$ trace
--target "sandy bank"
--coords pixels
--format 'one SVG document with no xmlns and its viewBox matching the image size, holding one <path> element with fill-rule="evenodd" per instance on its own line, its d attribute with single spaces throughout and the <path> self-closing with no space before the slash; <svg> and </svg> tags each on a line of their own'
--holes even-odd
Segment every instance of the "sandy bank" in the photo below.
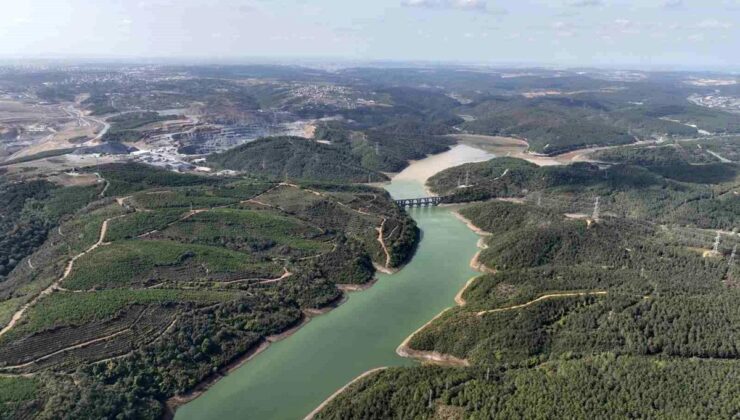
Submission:
<svg viewBox="0 0 740 420">
<path fill-rule="evenodd" d="M 363 291 L 368 289 L 374 285 L 377 281 L 377 277 L 375 277 L 370 281 L 363 284 L 337 284 L 336 287 L 340 290 L 344 292 L 354 292 Z"/>
<path fill-rule="evenodd" d="M 525 140 L 516 138 L 510 137 L 470 134 L 452 134 L 447 135 L 462 144 L 485 150 L 498 156 L 506 156 L 515 157 L 527 160 L 533 159 L 537 159 L 543 164 L 552 164 L 541 156 L 529 154 L 527 152 L 529 145 Z M 541 164 L 536 162 L 533 163 Z"/>
<path fill-rule="evenodd" d="M 376 271 L 381 272 L 385 274 L 393 274 L 395 273 L 400 269 L 396 268 L 391 268 L 383 266 L 374 262 L 373 261 L 373 265 L 376 270 Z"/>
<path fill-rule="evenodd" d="M 461 214 L 457 211 L 452 211 L 453 215 L 467 225 L 468 228 L 478 235 L 483 236 L 491 236 L 492 234 L 480 228 L 473 224 L 473 222 L 466 218 Z"/>
<path fill-rule="evenodd" d="M 526 140 L 507 137 L 469 134 L 450 134 L 449 136 L 455 139 L 460 143 L 485 150 L 500 156 L 508 156 L 522 159 L 541 166 L 565 165 L 577 162 L 589 162 L 600 163 L 590 157 L 594 152 L 628 146 L 656 144 L 656 140 L 643 140 L 637 141 L 628 145 L 607 145 L 603 146 L 595 145 L 586 145 L 582 148 L 550 156 L 528 152 L 529 146 Z"/>
<path fill-rule="evenodd" d="M 463 144 L 454 145 L 450 150 L 439 154 L 433 155 L 418 161 L 410 161 L 410 165 L 393 177 L 393 180 L 411 180 L 420 182 L 422 185 L 426 185 L 426 181 L 434 175 L 446 169 L 468 163 L 485 161 L 489 160 L 495 156 L 485 150 L 467 145 Z"/>
<path fill-rule="evenodd" d="M 468 288 L 480 277 L 478 276 L 473 276 L 468 280 L 464 286 L 457 294 L 454 299 L 458 306 L 465 306 L 467 302 L 464 300 L 463 295 Z"/>
<path fill-rule="evenodd" d="M 554 157 L 533 154 L 527 152 L 529 145 L 525 140 L 508 137 L 468 134 L 451 134 L 449 136 L 455 139 L 460 143 L 488 151 L 498 156 L 507 156 L 522 159 L 536 164 L 540 166 L 562 165 L 567 158 L 561 159 Z"/>
<path fill-rule="evenodd" d="M 470 267 L 475 270 L 487 274 L 492 274 L 496 273 L 496 270 L 488 267 L 481 261 L 480 262 L 480 257 L 482 253 L 483 249 L 481 249 L 474 255 L 470 262 Z"/>
</svg>

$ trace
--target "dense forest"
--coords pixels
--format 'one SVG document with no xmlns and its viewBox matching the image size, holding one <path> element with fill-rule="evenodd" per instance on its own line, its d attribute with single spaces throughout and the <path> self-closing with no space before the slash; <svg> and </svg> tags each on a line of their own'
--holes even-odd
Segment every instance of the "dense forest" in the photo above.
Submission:
<svg viewBox="0 0 740 420">
<path fill-rule="evenodd" d="M 457 360 L 454 366 L 421 366 L 387 369 L 356 382 L 317 415 L 321 418 L 734 418 L 740 416 L 737 377 L 740 348 L 740 268 L 736 255 L 740 209 L 740 115 L 715 104 L 738 96 L 738 85 L 703 86 L 698 80 L 719 77 L 709 73 L 503 68 L 456 66 L 323 68 L 263 65 L 131 65 L 98 63 L 90 66 L 3 66 L 0 71 L 2 97 L 36 108 L 38 122 L 0 126 L 7 159 L 0 166 L 0 199 L 4 204 L 0 228 L 0 418 L 162 418 L 172 397 L 183 397 L 272 340 L 342 302 L 344 291 L 371 285 L 377 269 L 396 270 L 410 259 L 423 233 L 385 191 L 361 183 L 386 181 L 413 160 L 450 149 L 458 134 L 501 135 L 527 141 L 529 154 L 557 155 L 593 146 L 599 150 L 572 157 L 582 162 L 546 167 L 507 156 L 445 170 L 429 180 L 428 188 L 487 233 L 473 262 L 483 273 L 462 290 L 458 303 L 409 339 L 407 348 L 424 359 Z M 224 134 L 224 145 L 249 142 L 205 159 L 214 170 L 234 170 L 230 176 L 182 174 L 130 162 L 79 169 L 80 186 L 62 186 L 59 174 L 86 160 L 77 155 L 132 151 L 126 143 L 142 141 L 153 154 L 169 139 L 165 149 L 200 151 L 185 142 L 197 130 Z M 98 147 L 81 144 L 101 134 L 70 109 L 105 118 L 110 126 Z M 172 112 L 189 115 L 177 133 L 149 130 L 158 122 L 183 118 Z M 253 138 L 264 133 L 285 133 L 307 124 L 315 128 L 313 136 Z M 69 143 L 58 149 L 37 148 L 33 141 L 62 140 L 70 127 Z M 32 153 L 16 153 L 28 143 Z"/>
<path fill-rule="evenodd" d="M 462 208 L 460 214 L 491 236 L 484 236 L 477 262 L 487 272 L 468 284 L 458 302 L 409 339 L 408 346 L 418 358 L 449 356 L 469 367 L 424 367 L 387 369 L 358 381 L 320 412 L 319 418 L 485 418 L 574 417 L 578 418 L 733 417 L 739 413 L 730 382 L 737 367 L 740 314 L 734 302 L 740 297 L 736 251 L 740 238 L 735 232 L 739 213 L 737 191 L 740 179 L 735 163 L 721 162 L 705 152 L 683 153 L 680 144 L 655 147 L 630 147 L 596 152 L 601 164 L 581 163 L 557 167 L 541 167 L 516 159 L 504 158 L 452 168 L 430 179 L 429 187 L 455 201 L 482 201 Z M 697 168 L 696 174 L 681 171 L 681 164 Z M 462 176 L 469 176 L 469 185 L 459 187 Z M 715 172 L 710 168 L 722 164 L 724 170 Z"/>
<path fill-rule="evenodd" d="M 673 145 L 657 149 L 645 149 L 647 153 L 623 151 L 597 154 L 605 159 L 617 159 L 608 165 L 584 162 L 561 166 L 537 166 L 516 158 L 496 158 L 486 162 L 467 164 L 441 172 L 429 179 L 429 188 L 450 203 L 485 200 L 496 198 L 509 198 L 542 203 L 565 212 L 591 214 L 596 197 L 598 197 L 601 211 L 616 216 L 711 229 L 731 230 L 736 227 L 740 198 L 732 192 L 740 169 L 740 164 L 724 162 L 695 163 L 683 157 L 675 157 Z M 658 158 L 651 156 L 656 150 L 667 152 Z M 461 186 L 461 180 L 469 179 L 469 185 Z"/>
<path fill-rule="evenodd" d="M 350 182 L 375 182 L 384 181 L 388 179 L 384 174 L 364 167 L 360 159 L 333 145 L 328 145 L 297 137 L 274 137 L 255 141 L 219 154 L 209 156 L 208 162 L 220 168 L 243 171 L 252 174 L 259 175 L 279 180 L 288 179 L 307 179 L 321 181 Z"/>
<path fill-rule="evenodd" d="M 362 418 L 367 419 L 408 418 L 489 418 L 500 419 L 523 418 L 732 418 L 738 414 L 736 395 L 740 392 L 735 377 L 737 368 L 735 362 L 693 359 L 682 360 L 647 357 L 622 356 L 607 353 L 591 358 L 554 360 L 534 368 L 508 368 L 501 366 L 478 366 L 467 368 L 420 367 L 387 369 L 362 380 L 337 397 L 317 418 L 324 419 Z"/>
<path fill-rule="evenodd" d="M 628 144 L 638 140 L 669 138 L 695 138 L 709 133 L 724 134 L 740 132 L 740 115 L 720 110 L 704 108 L 688 102 L 678 89 L 657 83 L 647 82 L 595 87 L 593 80 L 564 79 L 539 88 L 534 85 L 512 87 L 512 89 L 530 89 L 519 96 L 509 94 L 481 95 L 470 103 L 460 107 L 458 111 L 471 117 L 461 127 L 469 133 L 512 136 L 527 139 L 531 151 L 551 155 L 594 145 L 615 145 Z M 547 84 L 548 79 L 538 78 L 538 82 Z"/>
<path fill-rule="evenodd" d="M 597 116 L 602 110 L 599 103 L 562 98 L 534 100 L 521 98 L 496 98 L 479 103 L 467 110 L 476 119 L 463 125 L 467 130 L 474 133 L 522 137 L 527 140 L 532 151 L 549 154 L 556 154 L 594 144 L 627 144 L 635 141 L 625 128 L 615 127 Z"/>
<path fill-rule="evenodd" d="M 33 180 L 18 182 L 12 181 L 2 178 L 0 182 L 0 199 L 4 205 L 3 216 L 0 220 L 0 233 L 2 237 L 0 241 L 0 282 L 27 256 L 36 250 L 46 239 L 49 231 L 60 223 L 63 218 L 83 207 L 97 196 L 99 188 L 95 186 L 62 188 L 50 182 L 43 180 Z"/>
<path fill-rule="evenodd" d="M 430 125 L 414 119 L 407 120 L 368 129 L 353 130 L 345 124 L 330 122 L 319 125 L 315 134 L 316 139 L 330 142 L 355 158 L 365 167 L 376 171 L 391 172 L 398 172 L 408 165 L 409 160 L 419 159 L 431 154 L 439 153 L 448 149 L 455 141 L 440 135 L 450 132 L 450 126 L 436 124 Z"/>
<path fill-rule="evenodd" d="M 0 373 L 2 418 L 156 418 L 164 414 L 164 400 L 185 393 L 276 335 L 300 324 L 306 318 L 335 304 L 343 297 L 338 285 L 369 283 L 378 267 L 395 269 L 409 259 L 420 236 L 414 222 L 394 204 L 386 192 L 370 187 L 332 184 L 282 184 L 258 179 L 209 177 L 179 174 L 136 164 L 113 164 L 87 169 L 98 173 L 108 187 L 92 186 L 93 195 L 73 202 L 78 187 L 60 188 L 44 181 L 6 185 L 4 192 L 20 222 L 31 210 L 59 221 L 54 225 L 47 221 L 36 249 L 9 248 L 9 258 L 18 259 L 6 282 L 0 283 L 0 325 L 8 325 L 13 314 L 29 303 L 16 324 L 0 333 Z"/>
</svg>

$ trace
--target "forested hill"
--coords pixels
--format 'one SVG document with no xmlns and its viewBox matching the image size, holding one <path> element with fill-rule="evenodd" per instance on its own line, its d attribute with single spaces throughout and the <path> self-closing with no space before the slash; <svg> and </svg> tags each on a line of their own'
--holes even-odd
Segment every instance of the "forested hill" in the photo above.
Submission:
<svg viewBox="0 0 740 420">
<path fill-rule="evenodd" d="M 486 162 L 468 164 L 446 170 L 429 179 L 428 184 L 431 190 L 445 198 L 449 202 L 466 202 L 502 198 L 522 199 L 547 203 L 565 211 L 582 212 L 593 206 L 595 198 L 599 196 L 601 209 L 615 215 L 637 219 L 647 218 L 664 223 L 674 223 L 702 228 L 731 230 L 737 227 L 740 210 L 740 196 L 735 192 L 740 174 L 740 165 L 733 162 L 720 162 L 704 149 L 697 149 L 695 144 L 688 142 L 678 146 L 628 148 L 598 154 L 599 158 L 610 161 L 609 166 L 583 162 L 562 166 L 537 166 L 519 159 L 509 158 L 496 158 Z M 731 139 L 722 143 L 716 142 L 713 147 L 729 156 L 740 147 Z M 692 153 L 700 153 L 710 157 L 703 161 Z M 467 177 L 469 185 L 459 185 Z"/>
<path fill-rule="evenodd" d="M 186 175 L 136 164 L 112 164 L 87 169 L 94 185 L 87 187 L 61 187 L 38 181 L 0 184 L 0 195 L 10 200 L 6 220 L 0 227 L 7 236 L 0 251 L 8 275 L 0 278 L 0 418 L 79 419 L 122 418 L 127 419 L 162 418 L 167 398 L 186 393 L 278 335 L 301 324 L 308 316 L 326 310 L 342 299 L 344 286 L 357 288 L 372 282 L 377 267 L 396 269 L 409 259 L 420 235 L 415 223 L 380 188 L 352 185 L 278 183 L 251 178 Z M 24 218 L 34 217 L 27 228 Z"/>
<path fill-rule="evenodd" d="M 410 337 L 404 352 L 426 360 L 453 360 L 458 367 L 444 369 L 424 367 L 390 369 L 358 381 L 325 408 L 318 418 L 717 418 L 734 418 L 739 411 L 736 395 L 740 390 L 733 379 L 740 368 L 740 311 L 735 303 L 740 297 L 740 267 L 736 254 L 740 238 L 735 232 L 740 222 L 740 177 L 735 163 L 710 161 L 699 164 L 703 149 L 676 151 L 675 146 L 644 149 L 625 149 L 600 155 L 615 165 L 605 167 L 584 163 L 560 167 L 538 167 L 519 160 L 504 158 L 450 169 L 429 183 L 438 191 L 451 193 L 456 200 L 487 200 L 461 208 L 460 214 L 488 233 L 474 262 L 485 273 L 470 282 L 456 300 L 457 304 Z M 714 143 L 712 151 L 727 160 L 737 146 Z M 470 186 L 457 187 L 458 178 L 470 172 Z M 724 171 L 710 170 L 720 163 Z"/>
<path fill-rule="evenodd" d="M 363 167 L 359 158 L 335 146 L 320 143 L 300 137 L 274 137 L 261 139 L 209 157 L 207 162 L 220 168 L 236 170 L 277 180 L 310 180 L 340 182 L 376 182 L 388 180 L 386 176 L 376 171 Z"/>
</svg>

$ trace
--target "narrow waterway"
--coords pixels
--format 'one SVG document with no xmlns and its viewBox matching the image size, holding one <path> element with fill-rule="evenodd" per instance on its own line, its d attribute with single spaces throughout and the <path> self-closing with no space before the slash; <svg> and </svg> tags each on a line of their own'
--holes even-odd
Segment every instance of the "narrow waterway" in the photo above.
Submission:
<svg viewBox="0 0 740 420">
<path fill-rule="evenodd" d="M 368 290 L 351 294 L 347 302 L 327 314 L 317 317 L 287 339 L 273 344 L 264 352 L 218 382 L 200 397 L 177 410 L 176 420 L 203 419 L 225 420 L 234 419 L 301 419 L 338 389 L 367 370 L 378 367 L 411 365 L 416 362 L 397 356 L 394 350 L 406 337 L 445 308 L 454 305 L 454 296 L 470 277 L 477 274 L 469 268 L 469 261 L 476 251 L 477 236 L 451 214 L 452 209 L 441 207 L 409 210 L 422 232 L 422 240 L 412 261 L 395 275 L 378 274 L 379 281 Z M 466 146 L 457 146 L 448 152 L 416 162 L 396 177 L 386 188 L 395 198 L 412 198 L 426 195 L 423 181 L 437 171 L 466 162 L 485 160 L 493 156 L 480 150 Z"/>
</svg>

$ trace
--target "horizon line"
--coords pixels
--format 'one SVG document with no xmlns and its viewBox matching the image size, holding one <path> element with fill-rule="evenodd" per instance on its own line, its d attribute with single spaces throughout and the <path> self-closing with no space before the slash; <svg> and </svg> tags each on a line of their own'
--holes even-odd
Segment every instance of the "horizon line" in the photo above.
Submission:
<svg viewBox="0 0 740 420">
<path fill-rule="evenodd" d="M 10 62 L 94 64 L 164 64 L 197 65 L 269 65 L 302 67 L 307 64 L 339 65 L 348 68 L 363 64 L 375 65 L 394 64 L 406 67 L 424 66 L 451 67 L 510 68 L 523 69 L 574 70 L 579 69 L 678 72 L 717 72 L 740 73 L 740 64 L 710 64 L 702 66 L 683 63 L 647 64 L 643 63 L 581 63 L 508 60 L 496 61 L 481 61 L 438 59 L 362 58 L 342 56 L 176 56 L 153 56 L 71 55 L 47 56 L 31 55 L 25 56 L 0 54 L 0 66 Z"/>
</svg>

